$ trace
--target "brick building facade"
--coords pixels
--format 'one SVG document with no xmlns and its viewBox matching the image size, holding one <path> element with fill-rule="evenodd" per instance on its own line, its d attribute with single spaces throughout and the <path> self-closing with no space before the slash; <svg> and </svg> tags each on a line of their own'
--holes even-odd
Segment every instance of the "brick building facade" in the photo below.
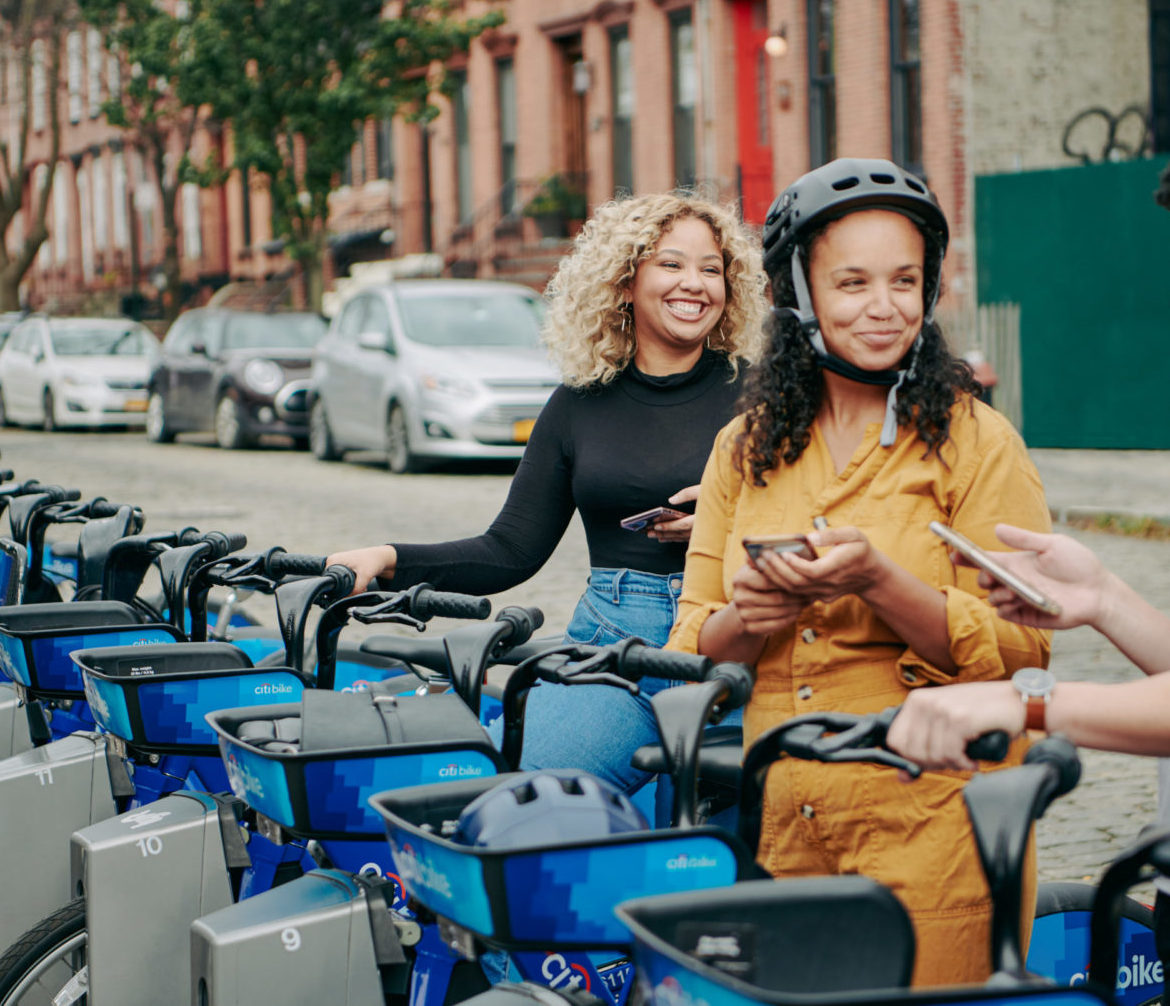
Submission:
<svg viewBox="0 0 1170 1006">
<path fill-rule="evenodd" d="M 963 313 L 972 307 L 973 177 L 978 174 L 1075 163 L 1060 147 L 1065 128 L 1078 111 L 1097 104 L 1117 114 L 1132 104 L 1148 110 L 1151 90 L 1150 0 L 756 0 L 465 0 L 463 11 L 504 10 L 506 23 L 473 42 L 470 53 L 448 66 L 457 90 L 434 123 L 369 122 L 332 199 L 332 274 L 344 274 L 353 262 L 435 251 L 449 271 L 481 275 L 509 274 L 540 285 L 564 245 L 540 236 L 537 220 L 522 211 L 557 176 L 593 206 L 621 191 L 646 192 L 694 183 L 718 198 L 740 200 L 746 220 L 759 224 L 773 194 L 810 166 L 833 156 L 889 156 L 925 174 L 947 211 L 955 239 L 948 260 L 948 311 Z M 26 278 L 30 303 L 76 308 L 95 295 L 150 289 L 162 256 L 161 219 L 150 168 L 94 110 L 116 75 L 92 34 L 82 27 L 64 49 L 60 87 L 64 125 L 58 184 L 50 210 L 50 239 Z M 236 176 L 221 190 L 184 190 L 180 203 L 185 291 L 191 297 L 231 279 L 263 279 L 289 269 L 271 235 L 263 186 Z M 44 158 L 44 125 L 31 133 L 30 154 Z M 229 136 L 202 136 L 203 146 L 230 144 Z M 11 131 L 13 104 L 8 101 L 0 127 Z M 15 94 L 10 59 L 7 94 Z"/>
</svg>

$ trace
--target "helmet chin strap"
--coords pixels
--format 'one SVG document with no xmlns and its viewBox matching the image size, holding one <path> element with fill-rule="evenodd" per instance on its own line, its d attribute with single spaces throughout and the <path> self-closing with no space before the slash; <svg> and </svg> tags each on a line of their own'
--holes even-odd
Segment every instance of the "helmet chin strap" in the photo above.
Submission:
<svg viewBox="0 0 1170 1006">
<path fill-rule="evenodd" d="M 896 415 L 897 393 L 906 380 L 913 377 L 922 338 L 921 330 L 910 348 L 910 365 L 903 369 L 872 371 L 863 369 L 828 351 L 815 314 L 798 249 L 794 249 L 791 262 L 792 276 L 798 307 L 774 308 L 776 312 L 790 314 L 797 319 L 822 368 L 859 383 L 889 387 L 879 443 L 883 446 L 893 446 L 897 435 L 897 420 Z M 924 319 L 924 326 L 933 314 L 933 299 Z"/>
</svg>

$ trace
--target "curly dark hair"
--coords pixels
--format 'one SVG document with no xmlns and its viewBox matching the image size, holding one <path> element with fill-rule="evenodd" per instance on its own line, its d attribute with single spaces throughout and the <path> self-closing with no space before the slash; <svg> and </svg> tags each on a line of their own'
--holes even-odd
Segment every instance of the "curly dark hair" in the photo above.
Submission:
<svg viewBox="0 0 1170 1006">
<path fill-rule="evenodd" d="M 774 308 L 769 325 L 769 342 L 761 363 L 748 372 L 738 409 L 746 419 L 735 445 L 735 460 L 739 469 L 749 465 L 754 485 L 766 486 L 765 475 L 782 463 L 795 464 L 810 441 L 810 428 L 820 408 L 824 389 L 822 369 L 806 335 L 794 315 L 778 309 L 796 306 L 796 296 L 787 264 L 771 277 Z M 900 426 L 913 424 L 926 447 L 924 457 L 939 452 L 949 437 L 950 411 L 962 393 L 970 394 L 970 408 L 981 389 L 969 365 L 951 353 L 936 321 L 925 323 L 913 378 L 908 378 L 897 393 L 896 416 Z M 941 257 L 938 238 L 920 227 L 926 242 L 926 261 Z M 825 227 L 813 230 L 801 244 L 804 263 L 811 261 L 811 250 Z M 899 365 L 908 365 L 909 355 Z"/>
</svg>

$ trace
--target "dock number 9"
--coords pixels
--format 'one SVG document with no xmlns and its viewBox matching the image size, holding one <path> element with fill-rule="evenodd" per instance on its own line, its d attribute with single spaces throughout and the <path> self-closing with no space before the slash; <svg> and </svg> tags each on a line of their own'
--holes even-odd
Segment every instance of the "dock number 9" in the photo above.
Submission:
<svg viewBox="0 0 1170 1006">
<path fill-rule="evenodd" d="M 292 926 L 283 930 L 280 935 L 281 941 L 286 951 L 291 952 L 295 952 L 299 950 L 302 942 L 300 931 Z"/>
</svg>

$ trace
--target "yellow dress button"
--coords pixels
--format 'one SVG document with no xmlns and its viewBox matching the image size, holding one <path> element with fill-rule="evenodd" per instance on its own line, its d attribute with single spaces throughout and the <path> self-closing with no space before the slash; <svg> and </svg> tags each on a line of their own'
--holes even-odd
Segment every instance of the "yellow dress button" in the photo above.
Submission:
<svg viewBox="0 0 1170 1006">
<path fill-rule="evenodd" d="M 817 637 L 816 632 L 811 628 L 804 628 L 801 633 L 801 638 L 804 643 L 809 644 L 813 643 Z"/>
<path fill-rule="evenodd" d="M 813 694 L 812 686 L 804 685 L 798 688 L 797 697 L 802 700 L 807 700 L 811 698 Z"/>
<path fill-rule="evenodd" d="M 902 677 L 905 682 L 909 684 L 915 684 L 918 680 L 918 674 L 914 671 L 910 669 L 907 669 L 902 672 Z"/>
<path fill-rule="evenodd" d="M 804 817 L 808 819 L 811 819 L 815 817 L 815 809 L 810 805 L 806 804 L 801 807 L 801 812 Z"/>
</svg>

